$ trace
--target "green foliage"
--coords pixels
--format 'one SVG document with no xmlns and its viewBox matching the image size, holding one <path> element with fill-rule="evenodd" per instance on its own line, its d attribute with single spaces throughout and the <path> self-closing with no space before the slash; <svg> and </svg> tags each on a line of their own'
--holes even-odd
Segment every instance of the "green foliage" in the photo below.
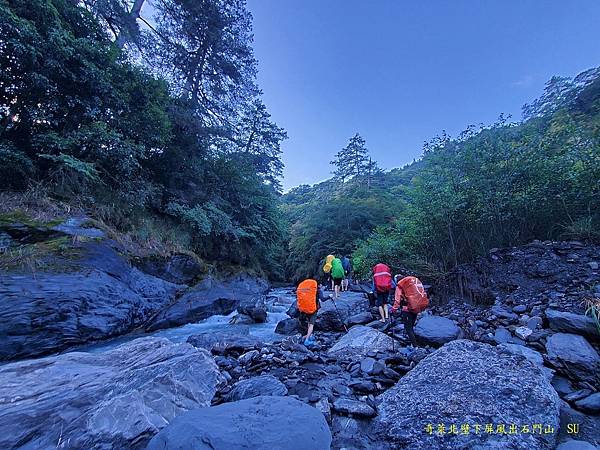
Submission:
<svg viewBox="0 0 600 450">
<path fill-rule="evenodd" d="M 255 80 L 256 66 L 251 47 L 251 21 L 243 1 L 231 0 L 205 0 L 199 1 L 161 0 L 152 5 L 154 26 L 140 28 L 137 21 L 144 1 L 88 0 L 79 3 L 65 0 L 1 0 L 0 5 L 0 125 L 0 189 L 25 189 L 30 183 L 48 185 L 50 194 L 87 209 L 99 219 L 154 246 L 151 232 L 165 234 L 158 222 L 171 225 L 192 249 L 205 258 L 267 270 L 279 278 L 282 273 L 275 253 L 281 254 L 282 221 L 277 207 L 282 169 L 280 144 L 287 134 L 275 124 L 259 98 Z"/>
</svg>

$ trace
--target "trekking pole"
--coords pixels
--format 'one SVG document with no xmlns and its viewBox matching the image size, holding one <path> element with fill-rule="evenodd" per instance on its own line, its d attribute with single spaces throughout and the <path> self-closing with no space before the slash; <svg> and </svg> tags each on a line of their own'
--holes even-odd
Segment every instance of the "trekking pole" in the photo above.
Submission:
<svg viewBox="0 0 600 450">
<path fill-rule="evenodd" d="M 336 304 L 333 298 L 331 298 L 331 300 L 334 305 L 336 312 L 338 316 L 338 318 L 342 324 L 346 333 L 348 332 L 348 330 L 345 324 L 341 318 L 341 316 L 338 309 Z"/>
</svg>

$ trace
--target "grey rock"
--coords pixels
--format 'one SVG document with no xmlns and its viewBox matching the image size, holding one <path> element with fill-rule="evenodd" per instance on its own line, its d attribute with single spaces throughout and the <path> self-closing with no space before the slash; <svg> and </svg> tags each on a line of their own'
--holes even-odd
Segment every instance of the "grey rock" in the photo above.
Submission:
<svg viewBox="0 0 600 450">
<path fill-rule="evenodd" d="M 334 302 L 330 300 L 322 302 L 320 308 L 317 313 L 315 328 L 320 331 L 344 331 L 344 325 L 348 321 L 349 317 L 368 310 L 368 304 L 362 295 L 350 292 L 346 292 Z"/>
<path fill-rule="evenodd" d="M 329 449 L 331 445 L 331 433 L 323 414 L 314 408 L 291 397 L 256 397 L 236 402 L 226 403 L 215 407 L 199 409 L 182 414 L 153 438 L 146 449 L 150 450 L 253 449 L 277 449 L 304 450 L 309 449 L 322 450 Z"/>
<path fill-rule="evenodd" d="M 511 312 L 500 306 L 494 306 L 491 308 L 491 312 L 498 317 L 504 319 L 512 321 L 514 321 L 518 320 L 518 315 L 512 312 Z"/>
<path fill-rule="evenodd" d="M 239 363 L 244 365 L 248 364 L 258 357 L 259 357 L 259 351 L 255 350 L 251 350 L 241 355 L 238 359 Z"/>
<path fill-rule="evenodd" d="M 444 344 L 453 340 L 458 339 L 462 336 L 462 330 L 451 320 L 440 316 L 428 315 L 423 315 L 417 322 L 414 331 L 419 341 L 427 345 L 431 345 L 437 347 L 444 345 Z"/>
<path fill-rule="evenodd" d="M 529 319 L 526 324 L 528 328 L 534 331 L 542 327 L 543 322 L 542 318 L 538 316 L 534 316 Z"/>
<path fill-rule="evenodd" d="M 91 222 L 88 217 L 71 217 L 60 224 L 49 228 L 54 231 L 58 231 L 71 236 L 82 237 L 96 239 L 105 238 L 106 234 L 100 229 L 94 227 L 90 227 Z"/>
<path fill-rule="evenodd" d="M 592 261 L 593 262 L 588 262 L 588 266 L 593 270 L 598 270 L 599 266 L 598 262 Z"/>
<path fill-rule="evenodd" d="M 572 440 L 572 439 L 559 444 L 556 448 L 556 450 L 597 450 L 597 447 L 585 441 L 577 440 Z"/>
<path fill-rule="evenodd" d="M 347 326 L 359 325 L 363 325 L 369 323 L 373 321 L 373 317 L 370 311 L 366 311 L 350 316 L 347 321 Z"/>
<path fill-rule="evenodd" d="M 538 352 L 534 350 L 524 346 L 515 344 L 506 343 L 498 345 L 498 348 L 509 353 L 521 355 L 533 363 L 540 367 L 544 365 L 543 356 Z"/>
<path fill-rule="evenodd" d="M 586 388 L 584 389 L 580 389 L 569 394 L 564 397 L 565 400 L 571 402 L 575 402 L 584 398 L 592 394 L 592 390 Z"/>
<path fill-rule="evenodd" d="M 494 340 L 499 344 L 511 342 L 513 338 L 511 333 L 506 329 L 501 327 L 497 328 L 494 334 Z"/>
<path fill-rule="evenodd" d="M 295 318 L 288 318 L 280 321 L 278 323 L 275 330 L 275 333 L 285 335 L 293 335 L 299 333 L 301 328 L 301 325 L 299 320 Z"/>
<path fill-rule="evenodd" d="M 575 405 L 578 409 L 587 413 L 596 414 L 600 414 L 600 393 L 595 393 L 575 402 Z"/>
<path fill-rule="evenodd" d="M 385 369 L 385 365 L 379 361 L 369 357 L 362 359 L 360 365 L 361 371 L 368 375 L 377 375 L 383 373 L 384 369 Z"/>
<path fill-rule="evenodd" d="M 527 311 L 528 309 L 527 305 L 525 305 L 521 304 L 516 306 L 512 309 L 514 313 L 521 314 Z"/>
<path fill-rule="evenodd" d="M 561 333 L 556 333 L 548 338 L 546 344 L 546 348 L 549 361 L 558 369 L 571 378 L 580 379 L 584 381 L 588 381 L 594 384 L 598 382 L 598 374 L 600 371 L 600 357 L 596 351 L 584 337 L 578 335 Z"/>
<path fill-rule="evenodd" d="M 256 323 L 265 323 L 267 320 L 267 309 L 264 296 L 259 296 L 257 299 L 248 301 L 244 304 L 240 305 L 237 309 L 238 313 L 243 314 L 248 316 Z"/>
<path fill-rule="evenodd" d="M 285 385 L 272 375 L 262 375 L 247 379 L 241 380 L 234 384 L 231 391 L 226 395 L 225 400 L 231 402 L 261 396 L 283 396 L 287 395 L 288 391 Z"/>
<path fill-rule="evenodd" d="M 571 394 L 574 390 L 572 385 L 570 381 L 566 378 L 561 376 L 555 375 L 551 382 L 558 394 L 562 397 L 566 395 Z"/>
<path fill-rule="evenodd" d="M 337 449 L 368 450 L 379 449 L 369 436 L 369 420 L 364 418 L 335 415 L 332 422 L 333 443 L 332 448 Z"/>
<path fill-rule="evenodd" d="M 150 331 L 177 326 L 199 321 L 214 315 L 227 315 L 234 311 L 238 306 L 255 301 L 258 296 L 266 294 L 269 287 L 267 282 L 261 279 L 244 274 L 240 274 L 224 280 L 220 280 L 209 276 L 202 280 L 154 318 L 146 328 Z"/>
<path fill-rule="evenodd" d="M 128 262 L 107 242 L 90 241 L 72 249 L 78 255 L 68 263 L 73 265 L 72 270 L 62 273 L 47 272 L 29 273 L 4 273 L 0 280 L 0 360 L 10 360 L 47 354 L 92 341 L 104 339 L 124 334 L 142 325 L 173 300 L 181 286 L 176 285 L 143 273 L 129 266 Z"/>
<path fill-rule="evenodd" d="M 230 324 L 241 325 L 250 325 L 255 323 L 254 318 L 253 320 L 250 316 L 243 314 L 237 314 L 231 318 L 229 322 Z"/>
<path fill-rule="evenodd" d="M 549 309 L 546 309 L 546 315 L 550 328 L 555 331 L 582 335 L 588 338 L 596 339 L 600 339 L 600 335 L 593 319 L 583 315 Z"/>
<path fill-rule="evenodd" d="M 526 340 L 533 332 L 532 330 L 527 327 L 517 327 L 515 330 L 515 335 L 519 338 L 523 340 Z"/>
<path fill-rule="evenodd" d="M 331 406 L 329 402 L 327 397 L 323 397 L 315 404 L 315 408 L 321 412 L 325 418 L 328 423 L 332 423 L 332 415 Z"/>
<path fill-rule="evenodd" d="M 261 348 L 263 344 L 260 339 L 254 337 L 249 335 L 249 329 L 246 327 L 240 327 L 236 326 L 231 329 L 222 330 L 217 333 L 213 331 L 209 331 L 190 336 L 188 337 L 187 342 L 192 345 L 198 348 L 202 348 L 215 353 L 221 354 L 233 351 L 243 352 Z"/>
<path fill-rule="evenodd" d="M 600 436 L 598 432 L 600 428 L 600 416 L 594 415 L 587 415 L 570 407 L 565 401 L 561 401 L 561 406 L 560 429 L 558 438 L 560 442 L 570 440 L 574 437 L 578 440 L 586 441 L 600 447 Z"/>
<path fill-rule="evenodd" d="M 378 397 L 378 416 L 373 420 L 372 436 L 380 436 L 378 443 L 383 448 L 409 448 L 413 450 L 470 448 L 553 449 L 557 435 L 478 435 L 445 435 L 429 434 L 424 431 L 427 424 L 454 423 L 449 417 L 456 418 L 456 423 L 543 423 L 558 429 L 559 419 L 559 400 L 558 396 L 540 369 L 524 358 L 504 353 L 489 345 L 470 341 L 460 340 L 448 343 L 423 360 L 393 387 Z"/>
<path fill-rule="evenodd" d="M 349 329 L 348 333 L 342 336 L 328 351 L 330 355 L 341 357 L 364 355 L 373 350 L 384 351 L 391 351 L 393 343 L 392 339 L 385 334 L 366 326 L 357 325 Z"/>
<path fill-rule="evenodd" d="M 346 414 L 350 414 L 354 416 L 363 417 L 374 417 L 376 414 L 376 410 L 366 403 L 346 398 L 338 398 L 333 404 L 333 410 L 339 413 Z"/>
<path fill-rule="evenodd" d="M 142 448 L 151 436 L 180 414 L 188 410 L 209 406 L 218 386 L 224 381 L 210 354 L 186 344 L 174 344 L 163 338 L 143 338 L 128 343 L 106 352 L 93 354 L 74 352 L 51 357 L 12 363 L 0 367 L 0 430 L 0 448 L 55 448 L 63 446 L 70 448 Z"/>
<path fill-rule="evenodd" d="M 191 255 L 182 253 L 178 253 L 165 258 L 156 256 L 143 258 L 134 262 L 138 268 L 144 272 L 173 283 L 190 285 L 205 273 L 206 267 L 195 257 Z"/>
</svg>

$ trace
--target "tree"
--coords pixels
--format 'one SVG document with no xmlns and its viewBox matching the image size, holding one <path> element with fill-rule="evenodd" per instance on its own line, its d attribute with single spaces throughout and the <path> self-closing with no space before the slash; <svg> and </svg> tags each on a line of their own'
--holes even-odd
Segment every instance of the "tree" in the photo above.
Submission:
<svg viewBox="0 0 600 450">
<path fill-rule="evenodd" d="M 365 175 L 368 171 L 374 169 L 366 146 L 366 142 L 357 132 L 349 141 L 348 145 L 338 152 L 331 164 L 335 166 L 334 176 L 343 182 L 353 177 L 359 177 Z"/>
</svg>

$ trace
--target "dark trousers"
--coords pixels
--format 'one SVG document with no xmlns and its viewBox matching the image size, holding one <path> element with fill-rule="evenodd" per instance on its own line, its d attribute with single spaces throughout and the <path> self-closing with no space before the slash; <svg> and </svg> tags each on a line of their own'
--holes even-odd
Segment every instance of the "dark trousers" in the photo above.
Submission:
<svg viewBox="0 0 600 450">
<path fill-rule="evenodd" d="M 401 318 L 403 324 L 406 332 L 413 346 L 417 347 L 417 342 L 416 337 L 414 333 L 414 325 L 418 314 L 407 311 L 402 311 Z"/>
</svg>

